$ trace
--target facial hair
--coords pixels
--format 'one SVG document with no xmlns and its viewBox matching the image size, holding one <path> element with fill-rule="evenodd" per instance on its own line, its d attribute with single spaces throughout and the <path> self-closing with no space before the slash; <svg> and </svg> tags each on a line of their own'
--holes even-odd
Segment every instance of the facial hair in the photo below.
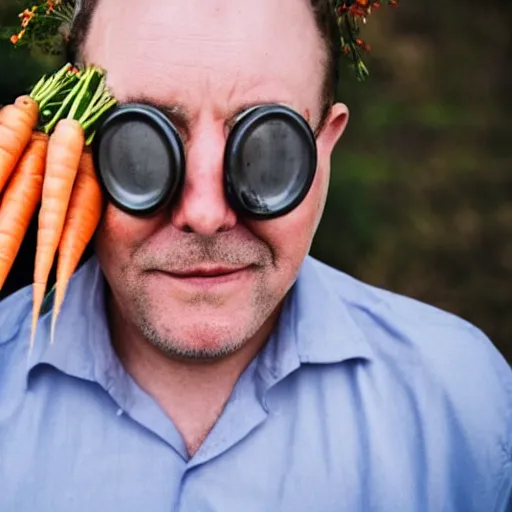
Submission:
<svg viewBox="0 0 512 512">
<path fill-rule="evenodd" d="M 251 297 L 250 310 L 254 314 L 242 325 L 230 330 L 218 325 L 211 321 L 207 324 L 198 319 L 194 335 L 179 338 L 160 320 L 162 314 L 156 316 L 148 294 L 141 285 L 141 278 L 136 281 L 131 278 L 132 274 L 126 269 L 124 278 L 132 301 L 130 320 L 148 343 L 168 357 L 196 361 L 212 361 L 227 357 L 241 349 L 257 332 L 278 304 L 281 298 L 266 285 L 265 270 L 274 265 L 274 256 L 270 247 L 255 238 L 242 241 L 226 234 L 207 237 L 191 234 L 171 243 L 163 250 L 158 252 L 146 250 L 143 245 L 137 248 L 133 256 L 137 267 L 143 269 L 142 274 L 156 270 L 169 273 L 185 272 L 191 268 L 203 266 L 220 266 L 239 267 L 250 266 L 255 276 L 255 287 L 251 287 Z M 221 306 L 225 298 L 212 293 L 198 293 L 187 298 L 187 304 L 192 306 L 213 308 Z M 216 340 L 211 343 L 202 343 L 201 332 L 209 340 Z"/>
</svg>

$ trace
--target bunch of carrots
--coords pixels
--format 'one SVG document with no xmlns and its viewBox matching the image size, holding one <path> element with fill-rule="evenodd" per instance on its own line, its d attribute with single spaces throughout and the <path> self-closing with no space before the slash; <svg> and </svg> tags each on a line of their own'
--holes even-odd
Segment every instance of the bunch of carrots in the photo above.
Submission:
<svg viewBox="0 0 512 512">
<path fill-rule="evenodd" d="M 8 276 L 34 214 L 39 206 L 38 227 L 33 285 L 33 303 L 31 349 L 34 343 L 37 323 L 46 292 L 49 276 L 58 251 L 57 276 L 51 326 L 51 338 L 53 342 L 56 323 L 69 281 L 98 225 L 103 207 L 103 194 L 95 173 L 90 147 L 98 120 L 117 103 L 107 89 L 104 71 L 93 66 L 81 71 L 68 64 L 49 78 L 43 77 L 29 94 L 18 97 L 14 103 L 0 109 L 0 290 Z"/>
</svg>

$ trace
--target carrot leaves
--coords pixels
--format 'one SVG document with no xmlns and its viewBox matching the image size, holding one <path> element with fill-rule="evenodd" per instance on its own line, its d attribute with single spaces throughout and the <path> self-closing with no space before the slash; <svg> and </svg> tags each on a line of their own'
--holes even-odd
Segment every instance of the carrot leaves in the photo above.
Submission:
<svg viewBox="0 0 512 512">
<path fill-rule="evenodd" d="M 107 88 L 105 75 L 102 69 L 95 66 L 89 66 L 83 70 L 79 70 L 70 64 L 66 65 L 50 77 L 43 77 L 34 87 L 30 95 L 39 104 L 40 116 L 37 129 L 47 134 L 51 134 L 59 120 L 66 118 L 79 121 L 86 134 L 86 145 L 90 145 L 94 138 L 96 128 L 103 115 L 116 105 L 116 101 Z"/>
</svg>

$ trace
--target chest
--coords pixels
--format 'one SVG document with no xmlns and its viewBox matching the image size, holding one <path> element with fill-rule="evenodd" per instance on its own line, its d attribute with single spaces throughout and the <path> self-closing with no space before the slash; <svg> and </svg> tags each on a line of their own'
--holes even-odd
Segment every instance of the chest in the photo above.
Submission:
<svg viewBox="0 0 512 512">
<path fill-rule="evenodd" d="M 55 512 L 108 511 L 133 512 L 142 510 L 184 512 L 232 511 L 357 512 L 361 511 L 392 512 L 403 510 L 423 512 L 492 510 L 490 482 L 494 476 L 492 467 L 477 462 L 469 445 L 463 450 L 452 449 L 459 444 L 443 423 L 427 423 L 421 415 L 407 414 L 407 404 L 398 399 L 393 402 L 374 399 L 374 404 L 353 392 L 330 391 L 322 387 L 306 387 L 290 382 L 291 388 L 281 386 L 269 393 L 263 405 L 241 397 L 228 405 L 221 417 L 192 459 L 186 458 L 184 445 L 171 422 L 158 424 L 148 403 L 143 416 L 124 412 L 106 395 L 78 387 L 65 393 L 27 398 L 0 421 L 0 510 Z"/>
<path fill-rule="evenodd" d="M 142 510 L 184 512 L 206 511 L 233 512 L 238 511 L 259 512 L 265 510 L 305 512 L 316 510 L 331 512 L 418 510 L 437 511 L 437 498 L 430 508 L 421 508 L 419 498 L 433 492 L 440 496 L 445 494 L 443 485 L 435 485 L 430 474 L 417 468 L 417 462 L 398 456 L 394 465 L 382 463 L 383 453 L 378 450 L 364 454 L 365 449 L 338 440 L 334 443 L 315 434 L 290 430 L 288 436 L 274 431 L 270 423 L 264 424 L 237 445 L 205 462 L 196 464 L 194 458 L 187 461 L 162 439 L 136 425 L 118 425 L 124 421 L 116 417 L 99 432 L 84 422 L 80 425 L 71 421 L 64 435 L 54 436 L 47 428 L 44 436 L 21 439 L 12 435 L 0 442 L 0 477 L 1 483 L 0 510 L 55 512 L 82 512 L 115 510 L 121 512 L 138 512 Z M 197 454 L 204 454 L 205 443 Z"/>
</svg>

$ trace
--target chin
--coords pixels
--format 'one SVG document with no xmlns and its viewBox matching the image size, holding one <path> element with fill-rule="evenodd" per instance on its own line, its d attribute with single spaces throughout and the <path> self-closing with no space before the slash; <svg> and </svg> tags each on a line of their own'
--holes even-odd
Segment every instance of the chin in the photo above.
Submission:
<svg viewBox="0 0 512 512">
<path fill-rule="evenodd" d="M 204 321 L 191 323 L 185 323 L 179 322 L 172 325 L 161 324 L 145 325 L 142 330 L 147 340 L 153 345 L 168 356 L 199 360 L 216 359 L 228 356 L 242 348 L 252 333 L 238 325 L 219 323 L 214 324 Z"/>
<path fill-rule="evenodd" d="M 192 299 L 173 296 L 169 293 L 162 293 L 162 289 L 152 289 L 151 293 L 141 294 L 133 298 L 135 307 L 132 318 L 144 337 L 154 346 L 170 355 L 196 354 L 211 355 L 216 357 L 234 352 L 250 341 L 261 328 L 275 307 L 271 300 L 250 299 L 250 295 L 230 297 L 210 295 L 197 296 Z"/>
</svg>

